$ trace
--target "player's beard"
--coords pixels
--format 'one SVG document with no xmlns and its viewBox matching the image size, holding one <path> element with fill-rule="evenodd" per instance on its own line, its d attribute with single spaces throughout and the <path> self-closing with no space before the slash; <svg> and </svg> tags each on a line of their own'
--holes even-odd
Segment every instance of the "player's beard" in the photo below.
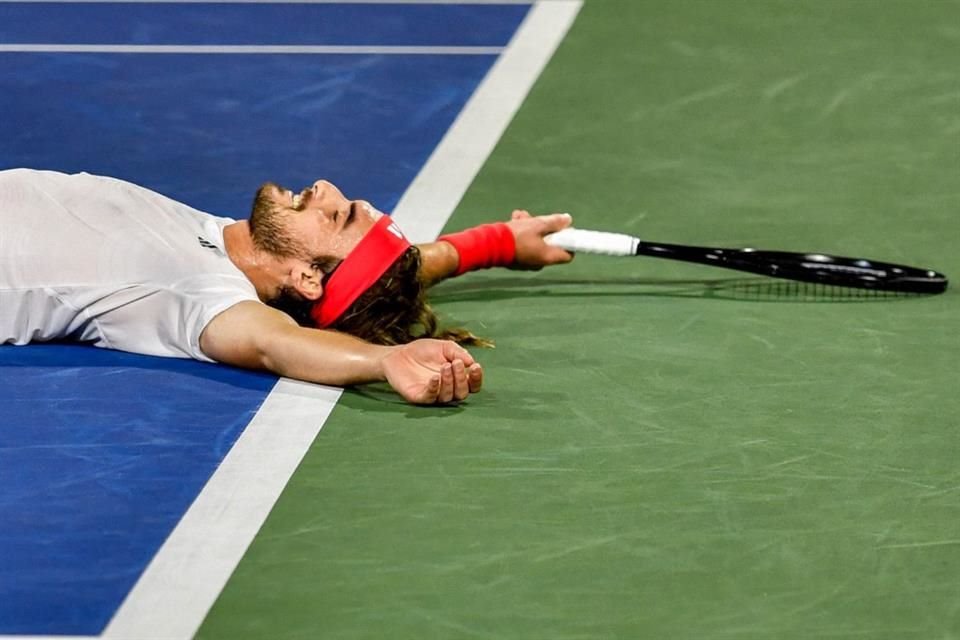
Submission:
<svg viewBox="0 0 960 640">
<path fill-rule="evenodd" d="M 288 218 L 293 214 L 273 201 L 262 187 L 256 194 L 249 220 L 251 235 L 254 244 L 257 248 L 277 257 L 285 257 L 304 256 L 308 253 L 304 244 L 291 231 L 287 222 Z"/>
</svg>

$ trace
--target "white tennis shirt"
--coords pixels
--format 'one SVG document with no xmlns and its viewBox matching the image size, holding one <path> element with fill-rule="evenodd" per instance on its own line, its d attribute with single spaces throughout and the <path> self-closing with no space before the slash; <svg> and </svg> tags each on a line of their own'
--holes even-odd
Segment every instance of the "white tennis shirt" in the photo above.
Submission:
<svg viewBox="0 0 960 640">
<path fill-rule="evenodd" d="M 223 228 L 234 221 L 204 213 L 144 188 L 120 180 L 86 174 L 69 175 L 55 172 L 16 169 L 0 172 L 0 343 L 22 344 L 55 339 L 82 340 L 98 346 L 142 354 L 212 360 L 200 350 L 199 341 L 203 329 L 217 314 L 242 301 L 259 299 L 253 286 L 228 258 L 224 249 Z"/>
</svg>

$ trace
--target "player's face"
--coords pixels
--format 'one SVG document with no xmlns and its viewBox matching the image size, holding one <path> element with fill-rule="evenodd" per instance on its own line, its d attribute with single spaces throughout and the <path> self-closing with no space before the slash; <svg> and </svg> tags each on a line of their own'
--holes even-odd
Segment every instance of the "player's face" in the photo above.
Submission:
<svg viewBox="0 0 960 640">
<path fill-rule="evenodd" d="M 347 199 L 337 187 L 325 180 L 318 180 L 314 184 L 298 193 L 273 185 L 273 194 L 279 204 L 285 208 L 294 210 L 298 214 L 291 217 L 292 230 L 310 254 L 343 258 L 347 256 L 382 215 L 368 201 Z"/>
</svg>

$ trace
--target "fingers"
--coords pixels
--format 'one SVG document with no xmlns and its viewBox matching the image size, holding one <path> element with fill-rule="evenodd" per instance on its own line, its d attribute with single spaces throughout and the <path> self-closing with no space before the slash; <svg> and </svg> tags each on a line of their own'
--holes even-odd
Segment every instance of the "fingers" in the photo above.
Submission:
<svg viewBox="0 0 960 640">
<path fill-rule="evenodd" d="M 443 404 L 450 403 L 454 397 L 455 385 L 454 380 L 453 365 L 449 363 L 444 363 L 441 368 L 440 377 L 440 387 L 436 402 Z"/>
<path fill-rule="evenodd" d="M 472 393 L 476 393 L 481 389 L 483 380 L 483 371 L 481 366 L 466 349 L 451 341 L 443 341 L 443 357 L 447 361 L 440 366 L 439 385 L 435 401 L 442 404 L 463 401 Z"/>
<path fill-rule="evenodd" d="M 467 369 L 468 388 L 471 393 L 475 393 L 481 390 L 483 379 L 483 372 L 482 367 L 479 363 L 475 363 Z"/>
<path fill-rule="evenodd" d="M 568 213 L 557 213 L 547 215 L 539 216 L 543 229 L 543 234 L 552 233 L 562 230 L 572 225 L 572 216 Z"/>
<path fill-rule="evenodd" d="M 464 348 L 456 343 L 448 340 L 443 342 L 443 355 L 446 360 L 451 363 L 457 360 L 461 360 L 466 367 L 470 367 L 476 362 L 472 355 Z"/>
<path fill-rule="evenodd" d="M 522 210 L 514 210 L 512 222 L 507 223 L 514 235 L 516 252 L 511 269 L 538 270 L 546 266 L 567 263 L 573 260 L 573 254 L 559 247 L 547 244 L 543 238 L 547 235 L 565 229 L 573 224 L 572 215 L 565 213 L 561 213 L 533 216 Z"/>
<path fill-rule="evenodd" d="M 476 377 L 477 373 L 469 374 L 463 361 L 458 359 L 450 363 L 446 363 L 441 367 L 439 388 L 435 402 L 443 404 L 462 401 L 468 397 L 472 390 L 470 376 Z"/>
<path fill-rule="evenodd" d="M 385 378 L 405 400 L 414 404 L 449 404 L 463 401 L 480 390 L 483 380 L 483 370 L 467 350 L 454 342 L 446 340 L 422 339 L 395 348 L 382 360 Z"/>
<path fill-rule="evenodd" d="M 456 401 L 461 401 L 467 398 L 470 392 L 468 382 L 466 368 L 462 360 L 457 360 L 452 364 L 453 374 L 453 396 Z"/>
<path fill-rule="evenodd" d="M 572 225 L 572 216 L 568 213 L 553 213 L 555 214 L 540 215 L 535 217 L 535 219 L 540 226 L 543 234 L 555 232 L 568 227 Z M 511 220 L 514 221 L 530 219 L 534 218 L 527 210 L 514 210 L 511 215 Z"/>
<path fill-rule="evenodd" d="M 572 225 L 572 216 L 567 213 L 558 213 L 540 217 L 543 223 L 544 227 L 543 235 L 556 232 L 569 227 Z M 567 251 L 559 247 L 551 247 L 545 253 L 544 259 L 546 264 L 561 264 L 571 262 L 574 257 L 573 253 Z"/>
<path fill-rule="evenodd" d="M 551 247 L 551 248 L 545 257 L 545 264 L 552 265 L 569 263 L 574 259 L 575 254 L 559 247 Z"/>
<path fill-rule="evenodd" d="M 423 394 L 420 399 L 416 401 L 417 403 L 430 404 L 436 402 L 441 390 L 442 381 L 442 377 L 440 374 L 436 374 L 429 379 L 424 390 Z"/>
</svg>

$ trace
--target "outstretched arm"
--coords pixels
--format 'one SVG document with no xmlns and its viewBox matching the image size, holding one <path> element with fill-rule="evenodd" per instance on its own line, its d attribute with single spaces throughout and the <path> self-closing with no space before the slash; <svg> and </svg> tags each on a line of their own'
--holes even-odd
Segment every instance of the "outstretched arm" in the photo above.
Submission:
<svg viewBox="0 0 960 640">
<path fill-rule="evenodd" d="M 568 227 L 573 223 L 569 214 L 556 214 L 532 216 L 527 211 L 514 210 L 511 221 L 505 223 L 511 232 L 515 243 L 515 255 L 511 265 L 503 265 L 513 269 L 539 269 L 545 266 L 570 262 L 573 258 L 572 254 L 558 247 L 551 246 L 544 242 L 544 236 Z M 420 272 L 421 280 L 429 286 L 456 274 L 460 264 L 460 257 L 456 249 L 450 242 L 439 240 L 435 242 L 417 245 L 421 252 L 422 264 Z"/>
<path fill-rule="evenodd" d="M 406 401 L 417 404 L 441 404 L 465 399 L 469 394 L 479 391 L 482 383 L 482 368 L 466 350 L 452 342 L 437 340 L 420 340 L 401 346 L 374 345 L 342 333 L 300 327 L 285 314 L 258 302 L 250 301 L 237 304 L 215 317 L 202 332 L 200 343 L 205 354 L 219 362 L 247 368 L 268 370 L 279 375 L 306 381 L 341 386 L 387 381 Z"/>
</svg>

